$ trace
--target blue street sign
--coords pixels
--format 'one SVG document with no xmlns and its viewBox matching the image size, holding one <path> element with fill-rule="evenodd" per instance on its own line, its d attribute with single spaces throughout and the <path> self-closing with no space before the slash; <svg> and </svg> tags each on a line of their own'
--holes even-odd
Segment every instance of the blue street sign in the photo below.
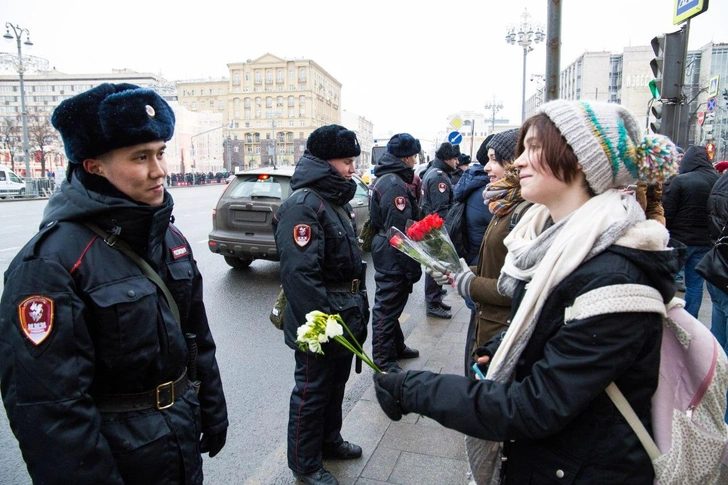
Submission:
<svg viewBox="0 0 728 485">
<path fill-rule="evenodd" d="M 709 98 L 706 105 L 707 107 L 707 111 L 712 113 L 715 110 L 717 102 L 715 97 L 710 97 L 712 98 Z"/>
<path fill-rule="evenodd" d="M 449 142 L 454 145 L 459 145 L 462 140 L 462 136 L 459 132 L 455 131 L 454 131 L 448 134 L 448 142 Z"/>
</svg>

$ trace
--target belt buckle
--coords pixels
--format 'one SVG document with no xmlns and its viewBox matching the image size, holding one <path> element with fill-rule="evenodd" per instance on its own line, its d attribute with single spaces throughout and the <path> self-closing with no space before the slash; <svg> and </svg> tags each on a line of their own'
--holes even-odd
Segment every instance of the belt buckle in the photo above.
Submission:
<svg viewBox="0 0 728 485">
<path fill-rule="evenodd" d="M 360 281 L 359 279 L 355 279 L 351 281 L 350 290 L 351 293 L 358 293 L 359 291 L 360 285 Z"/>
<path fill-rule="evenodd" d="M 163 410 L 169 408 L 173 406 L 175 400 L 174 389 L 174 381 L 171 381 L 161 384 L 156 387 L 156 410 Z M 165 404 L 162 404 L 162 399 L 160 399 L 160 395 L 167 394 L 169 395 L 169 402 Z"/>
</svg>

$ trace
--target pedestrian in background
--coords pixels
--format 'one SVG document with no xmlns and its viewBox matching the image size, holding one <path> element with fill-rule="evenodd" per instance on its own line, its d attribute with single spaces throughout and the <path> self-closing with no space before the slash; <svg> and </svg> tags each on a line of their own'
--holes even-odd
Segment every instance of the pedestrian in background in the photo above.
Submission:
<svg viewBox="0 0 728 485">
<path fill-rule="evenodd" d="M 672 238 L 687 246 L 685 254 L 684 269 L 686 291 L 685 292 L 686 310 L 697 319 L 702 300 L 704 279 L 695 271 L 695 267 L 711 247 L 708 220 L 708 198 L 714 184 L 719 178 L 710 161 L 705 147 L 690 146 L 679 164 L 679 173 L 670 182 L 663 194 L 662 200 L 667 228 Z"/>
<path fill-rule="evenodd" d="M 458 156 L 458 160 L 454 171 L 451 176 L 451 181 L 453 188 L 457 184 L 464 173 L 468 168 L 471 162 L 471 157 L 466 154 L 460 153 Z"/>
<path fill-rule="evenodd" d="M 454 200 L 465 204 L 464 218 L 466 222 L 468 246 L 470 253 L 466 260 L 471 265 L 476 265 L 479 258 L 479 250 L 484 234 L 492 215 L 483 199 L 482 192 L 490 180 L 484 166 L 488 161 L 487 155 L 482 159 L 476 159 L 477 163 L 470 165 L 455 186 L 453 190 Z M 492 134 L 482 143 L 485 144 L 492 139 Z"/>
<path fill-rule="evenodd" d="M 372 243 L 372 259 L 375 270 L 376 291 L 374 307 L 372 313 L 372 340 L 373 358 L 376 365 L 385 372 L 401 371 L 397 360 L 419 357 L 419 351 L 405 345 L 405 340 L 399 320 L 415 283 L 421 278 L 422 271 L 419 263 L 390 245 L 387 232 L 392 226 L 405 233 L 408 222 L 420 220 L 416 193 L 411 185 L 414 177 L 414 166 L 421 149 L 420 141 L 407 133 L 393 135 L 387 144 L 387 151 L 379 160 L 373 171 L 377 178 L 372 188 L 370 202 L 370 221 L 377 231 Z"/>
<path fill-rule="evenodd" d="M 514 297 L 512 321 L 503 339 L 492 339 L 494 353 L 481 357 L 480 363 L 489 364 L 486 380 L 475 381 L 466 377 L 421 371 L 374 375 L 376 395 L 383 409 L 394 421 L 411 412 L 431 417 L 443 425 L 484 441 L 480 461 L 470 463 L 477 483 L 491 483 L 488 474 L 496 471 L 504 485 L 540 484 L 562 480 L 575 485 L 599 483 L 646 484 L 654 482 L 653 463 L 636 435 L 604 390 L 614 381 L 647 429 L 651 429 L 651 398 L 657 388 L 663 319 L 660 313 L 628 311 L 615 300 L 600 298 L 601 292 L 618 292 L 622 286 L 642 285 L 658 292 L 665 303 L 671 300 L 675 291 L 671 275 L 677 267 L 676 255 L 667 246 L 669 236 L 664 226 L 646 217 L 634 198 L 616 188 L 633 183 L 639 174 L 660 178 L 673 167 L 674 147 L 666 137 L 651 137 L 656 150 L 647 156 L 637 118 L 617 104 L 557 100 L 541 105 L 539 113 L 525 121 L 519 136 L 516 160 L 523 198 L 535 203 L 504 241 L 509 252 L 498 283 L 499 292 Z M 589 305 L 590 316 L 567 318 L 568 310 L 583 304 Z M 456 285 L 462 274 L 454 274 Z"/>
<path fill-rule="evenodd" d="M 432 167 L 427 172 L 422 181 L 422 217 L 436 213 L 444 220 L 453 202 L 453 186 L 451 177 L 456 168 L 458 160 L 459 150 L 448 142 L 443 142 L 435 153 L 436 158 L 432 161 Z M 425 284 L 426 314 L 431 317 L 447 319 L 452 318 L 451 306 L 444 303 L 442 287 L 438 284 L 427 274 L 425 278 Z"/>
<path fill-rule="evenodd" d="M 60 132 L 69 162 L 66 182 L 50 199 L 43 215 L 40 232 L 22 249 L 5 272 L 5 286 L 0 305 L 0 382 L 8 418 L 34 483 L 87 485 L 160 484 L 202 484 L 202 452 L 214 457 L 225 445 L 228 424 L 225 400 L 203 299 L 202 282 L 189 242 L 172 223 L 173 199 L 163 186 L 167 170 L 164 142 L 172 138 L 176 118 L 171 108 L 155 91 L 128 84 L 104 84 L 60 102 L 52 117 L 53 126 Z"/>
<path fill-rule="evenodd" d="M 306 315 L 315 310 L 328 314 L 339 314 L 361 345 L 366 340 L 369 309 L 365 286 L 366 266 L 362 260 L 350 214 L 352 209 L 348 202 L 355 196 L 356 184 L 352 177 L 355 172 L 355 162 L 361 151 L 355 132 L 338 125 L 325 125 L 313 131 L 307 141 L 306 151 L 297 164 L 289 186 L 295 192 L 283 203 L 274 218 L 275 239 L 279 254 L 283 288 L 288 301 L 285 313 L 284 342 L 295 351 L 294 387 L 291 394 L 288 428 L 288 465 L 296 478 L 309 485 L 336 485 L 339 481 L 323 467 L 322 459 L 353 459 L 362 456 L 362 447 L 343 440 L 341 434 L 343 401 L 346 383 L 350 374 L 353 354 L 335 341 L 322 345 L 323 355 L 300 349 L 296 343 L 298 327 L 306 323 Z"/>
</svg>

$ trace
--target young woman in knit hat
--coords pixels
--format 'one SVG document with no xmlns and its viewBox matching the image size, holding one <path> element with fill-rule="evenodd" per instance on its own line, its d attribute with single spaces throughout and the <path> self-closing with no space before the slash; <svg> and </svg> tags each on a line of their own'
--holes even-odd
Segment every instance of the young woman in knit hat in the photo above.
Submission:
<svg viewBox="0 0 728 485">
<path fill-rule="evenodd" d="M 500 469 L 502 484 L 539 484 L 560 481 L 573 484 L 651 484 L 655 476 L 651 461 L 634 432 L 604 391 L 614 381 L 647 428 L 651 429 L 651 398 L 657 386 L 663 316 L 657 313 L 627 311 L 598 295 L 626 284 L 641 286 L 670 302 L 675 291 L 671 275 L 677 267 L 677 256 L 667 246 L 669 236 L 664 226 L 646 217 L 634 197 L 617 189 L 638 180 L 661 180 L 675 170 L 675 147 L 666 137 L 654 136 L 643 140 L 636 117 L 617 104 L 557 101 L 544 104 L 539 113 L 526 121 L 521 129 L 516 152 L 523 198 L 535 203 L 504 241 L 509 251 L 498 284 L 498 292 L 514 297 L 511 324 L 501 341 L 491 341 L 493 353 L 478 360 L 489 363 L 486 379 L 478 381 L 459 376 L 412 371 L 395 375 L 375 375 L 375 388 L 381 407 L 392 420 L 412 411 L 432 418 L 446 426 L 482 440 L 484 448 L 495 452 L 481 454 L 481 463 L 470 463 L 477 484 L 490 483 L 486 472 Z M 576 298 L 590 295 L 603 305 L 597 316 L 567 318 Z"/>
</svg>

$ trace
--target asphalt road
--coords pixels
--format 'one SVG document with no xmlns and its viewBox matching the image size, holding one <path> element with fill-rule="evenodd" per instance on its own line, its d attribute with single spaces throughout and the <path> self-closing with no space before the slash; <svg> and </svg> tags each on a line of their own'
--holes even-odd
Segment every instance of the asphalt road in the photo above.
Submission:
<svg viewBox="0 0 728 485">
<path fill-rule="evenodd" d="M 285 443 L 289 398 L 293 383 L 293 351 L 283 343 L 282 334 L 268 321 L 268 314 L 279 291 L 280 279 L 278 262 L 256 261 L 246 270 L 230 269 L 220 255 L 213 254 L 207 247 L 207 236 L 211 226 L 211 211 L 226 185 L 170 189 L 175 201 L 175 223 L 188 238 L 204 279 L 205 297 L 209 320 L 218 348 L 218 359 L 227 400 L 230 424 L 226 448 L 216 457 L 209 460 L 205 454 L 204 470 L 207 484 L 253 484 L 294 483 L 285 462 Z M 0 272 L 4 272 L 14 256 L 38 229 L 46 199 L 0 203 Z M 16 441 L 9 427 L 4 408 L 0 412 L 0 485 L 31 485 Z M 345 414 L 352 407 L 371 383 L 368 372 L 358 376 L 352 372 L 345 399 Z M 373 305 L 374 283 L 370 256 L 366 255 L 369 260 L 368 283 L 370 301 Z M 409 307 L 423 301 L 423 290 L 413 292 Z M 405 322 L 404 333 L 409 334 L 411 322 Z M 371 352 L 368 342 L 364 347 Z"/>
</svg>

